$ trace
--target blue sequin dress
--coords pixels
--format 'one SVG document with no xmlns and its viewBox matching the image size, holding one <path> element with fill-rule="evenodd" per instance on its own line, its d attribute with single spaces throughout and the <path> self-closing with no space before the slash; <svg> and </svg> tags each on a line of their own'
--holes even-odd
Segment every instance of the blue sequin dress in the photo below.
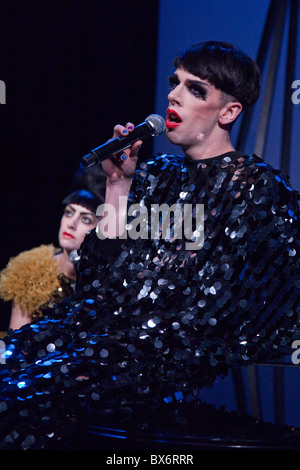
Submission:
<svg viewBox="0 0 300 470">
<path fill-rule="evenodd" d="M 140 432 L 161 426 L 168 421 L 189 430 L 194 426 L 199 430 L 202 421 L 191 422 L 195 409 L 186 411 L 187 402 L 199 409 L 198 390 L 213 383 L 217 376 L 225 376 L 229 369 L 289 354 L 298 324 L 300 289 L 299 250 L 299 210 L 296 193 L 290 186 L 287 178 L 255 156 L 250 157 L 238 152 L 231 152 L 211 159 L 191 161 L 179 156 L 160 155 L 142 164 L 135 177 L 130 193 L 129 206 L 136 208 L 128 218 L 126 231 L 120 239 L 100 239 L 95 229 L 88 234 L 81 248 L 81 258 L 76 293 L 53 310 L 43 320 L 24 327 L 6 339 L 6 362 L 0 370 L 0 434 L 3 448 L 42 448 L 68 446 L 89 421 L 91 415 L 104 422 L 118 423 Z M 189 206 L 193 231 L 176 231 L 175 221 L 186 221 L 179 209 Z M 172 207 L 176 212 L 167 212 L 169 231 L 164 232 L 163 203 L 165 209 Z M 200 246 L 195 241 L 201 231 L 204 236 Z M 203 209 L 197 219 L 197 205 Z M 159 225 L 153 229 L 153 219 Z"/>
</svg>

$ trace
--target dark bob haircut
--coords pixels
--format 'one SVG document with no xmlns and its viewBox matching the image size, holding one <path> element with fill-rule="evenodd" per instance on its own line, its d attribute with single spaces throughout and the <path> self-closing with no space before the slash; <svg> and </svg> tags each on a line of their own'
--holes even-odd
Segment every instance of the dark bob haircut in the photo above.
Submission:
<svg viewBox="0 0 300 470">
<path fill-rule="evenodd" d="M 97 208 L 99 205 L 103 203 L 103 201 L 99 196 L 88 190 L 84 189 L 80 189 L 66 196 L 62 202 L 63 207 L 65 207 L 70 204 L 77 204 L 82 206 L 88 209 L 94 213 L 96 214 Z"/>
<path fill-rule="evenodd" d="M 241 103 L 244 108 L 254 104 L 257 100 L 259 96 L 261 87 L 261 80 L 259 67 L 254 61 L 238 48 L 228 43 L 215 41 L 209 41 L 196 44 L 185 50 L 174 58 L 174 65 L 178 68 L 182 68 L 194 75 L 202 79 L 206 80 L 220 90 Z"/>
</svg>

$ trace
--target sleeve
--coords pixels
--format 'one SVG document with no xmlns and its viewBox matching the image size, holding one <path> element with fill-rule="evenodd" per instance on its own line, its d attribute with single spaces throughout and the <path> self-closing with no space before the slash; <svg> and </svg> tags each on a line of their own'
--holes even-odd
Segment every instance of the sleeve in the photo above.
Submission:
<svg viewBox="0 0 300 470">
<path fill-rule="evenodd" d="M 111 261 L 117 257 L 124 241 L 122 238 L 106 238 L 102 239 L 97 236 L 97 229 L 92 229 L 86 236 L 80 250 L 80 261 L 77 268 L 78 278 L 76 284 L 76 291 L 80 291 L 90 281 L 95 273 L 102 269 Z M 159 173 L 161 164 L 162 164 L 160 156 L 156 158 L 150 159 L 146 162 L 141 162 L 140 166 L 136 171 L 132 183 L 128 199 L 128 205 L 133 204 L 142 199 L 147 189 L 148 184 L 153 172 Z"/>
<path fill-rule="evenodd" d="M 121 245 L 122 241 L 120 238 L 113 238 L 115 239 L 108 238 L 102 239 L 97 236 L 96 229 L 92 229 L 86 236 L 81 246 L 80 251 L 79 274 L 88 266 L 93 267 L 99 265 L 105 265 L 111 258 L 117 254 Z"/>
</svg>

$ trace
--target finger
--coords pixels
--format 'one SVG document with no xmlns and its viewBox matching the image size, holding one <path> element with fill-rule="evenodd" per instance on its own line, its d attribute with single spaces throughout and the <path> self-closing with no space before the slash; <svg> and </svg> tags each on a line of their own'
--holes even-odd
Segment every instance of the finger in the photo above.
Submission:
<svg viewBox="0 0 300 470">
<path fill-rule="evenodd" d="M 112 158 L 115 163 L 121 164 L 129 158 L 134 158 L 138 156 L 138 152 L 140 147 L 141 147 L 142 142 L 143 141 L 139 140 L 135 142 L 134 142 L 128 151 L 127 149 L 120 153 L 114 155 Z M 114 136 L 116 137 L 123 136 L 127 135 L 134 130 L 135 126 L 132 122 L 126 122 L 128 123 L 124 126 L 118 123 L 114 128 Z"/>
<path fill-rule="evenodd" d="M 121 163 L 125 161 L 129 156 L 124 150 L 123 153 L 115 154 L 112 158 L 116 161 Z"/>
<path fill-rule="evenodd" d="M 143 141 L 141 140 L 136 141 L 132 146 L 131 149 L 131 157 L 137 157 L 138 155 L 138 153 L 143 143 Z"/>
<path fill-rule="evenodd" d="M 138 153 L 141 146 L 143 142 L 141 140 L 137 140 L 132 146 L 130 150 L 129 149 L 123 150 L 124 151 L 115 155 L 114 154 L 114 159 L 119 162 L 123 163 L 125 161 L 129 158 L 134 158 L 138 156 Z"/>
<path fill-rule="evenodd" d="M 126 124 L 126 128 L 128 132 L 132 132 L 133 131 L 135 127 L 133 123 L 129 122 Z"/>
<path fill-rule="evenodd" d="M 114 128 L 113 137 L 117 137 L 128 134 L 128 131 L 125 126 L 121 125 L 122 124 L 117 124 Z"/>
</svg>

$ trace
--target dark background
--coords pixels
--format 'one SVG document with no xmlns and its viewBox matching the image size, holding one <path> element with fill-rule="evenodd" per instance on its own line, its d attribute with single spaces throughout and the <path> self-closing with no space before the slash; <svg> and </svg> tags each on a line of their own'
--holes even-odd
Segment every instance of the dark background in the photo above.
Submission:
<svg viewBox="0 0 300 470">
<path fill-rule="evenodd" d="M 61 201 L 70 189 L 74 173 L 78 168 L 81 157 L 111 137 L 114 125 L 131 121 L 138 124 L 154 111 L 157 38 L 158 1 L 154 0 L 148 1 L 58 0 L 0 0 L 0 79 L 6 83 L 6 104 L 0 106 L 1 204 L 1 235 L 0 270 L 4 267 L 10 257 L 43 243 L 57 243 L 57 236 L 61 214 Z M 142 147 L 141 158 L 150 151 L 152 143 L 148 142 Z"/>
</svg>

